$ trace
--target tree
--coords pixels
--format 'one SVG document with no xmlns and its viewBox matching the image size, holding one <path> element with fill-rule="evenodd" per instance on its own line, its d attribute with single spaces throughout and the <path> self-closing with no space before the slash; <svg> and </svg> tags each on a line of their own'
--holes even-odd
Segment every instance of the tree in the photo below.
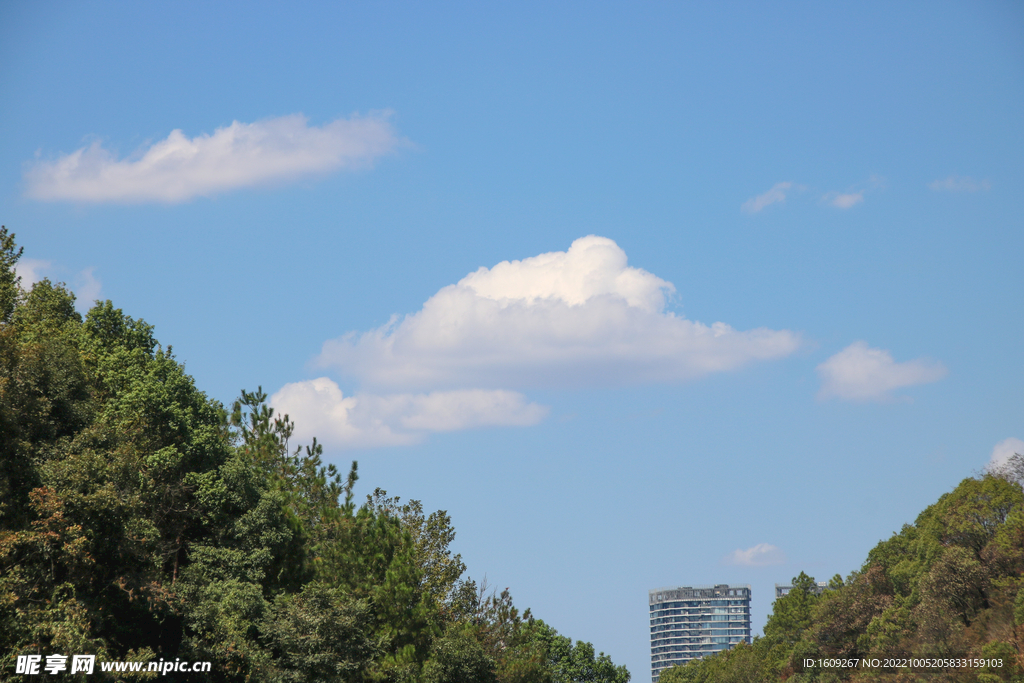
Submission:
<svg viewBox="0 0 1024 683">
<path fill-rule="evenodd" d="M 813 607 L 818 598 L 817 585 L 813 578 L 802 572 L 792 579 L 792 589 L 785 595 L 777 599 L 764 629 L 765 638 L 791 646 L 798 642 L 811 624 Z"/>
<path fill-rule="evenodd" d="M 7 230 L 5 226 L 0 226 L 0 324 L 5 324 L 9 322 L 17 303 L 21 291 L 20 278 L 16 272 L 15 267 L 23 252 L 22 248 L 15 247 L 15 235 Z"/>
<path fill-rule="evenodd" d="M 763 655 L 746 643 L 739 643 L 734 647 L 703 660 L 693 660 L 686 665 L 673 667 L 662 671 L 658 683 L 757 683 L 765 679 Z"/>
<path fill-rule="evenodd" d="M 355 600 L 342 590 L 315 581 L 306 584 L 298 594 L 281 593 L 277 596 L 260 629 L 275 654 L 275 673 L 269 676 L 269 680 L 282 682 L 319 681 L 326 683 L 359 680 L 375 654 L 375 644 L 370 633 L 371 615 L 369 605 L 364 601 Z"/>
<path fill-rule="evenodd" d="M 548 647 L 548 655 L 555 683 L 627 683 L 631 676 L 624 666 L 616 666 L 603 652 L 595 656 L 595 649 L 590 642 L 576 641 L 575 645 L 571 638 L 557 634 L 554 629 L 550 629 L 551 637 Z"/>
<path fill-rule="evenodd" d="M 434 641 L 430 658 L 425 665 L 423 671 L 423 683 L 497 683 L 494 660 L 486 653 L 473 628 L 466 623 L 449 629 L 445 634 Z"/>
<path fill-rule="evenodd" d="M 213 662 L 210 681 L 467 681 L 544 683 L 555 680 L 622 680 L 623 671 L 587 644 L 573 644 L 514 606 L 507 591 L 486 597 L 463 575 L 466 565 L 449 548 L 456 532 L 444 510 L 427 515 L 418 501 L 402 503 L 379 489 L 360 507 L 355 502 L 356 462 L 345 479 L 333 464 L 323 464 L 320 444 L 291 445 L 294 424 L 267 405 L 264 391 L 244 391 L 229 411 L 203 393 L 146 321 L 129 317 L 109 301 L 97 303 L 84 318 L 76 312 L 74 295 L 62 284 L 43 280 L 24 290 L 13 268 L 22 253 L 4 227 L 0 230 L 0 681 L 17 680 L 13 658 L 21 654 L 79 653 L 117 660 L 182 659 Z"/>
</svg>

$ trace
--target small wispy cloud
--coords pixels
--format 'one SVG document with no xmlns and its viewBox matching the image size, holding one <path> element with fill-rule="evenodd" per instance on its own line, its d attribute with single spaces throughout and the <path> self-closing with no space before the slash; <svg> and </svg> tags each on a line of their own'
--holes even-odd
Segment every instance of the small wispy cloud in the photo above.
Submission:
<svg viewBox="0 0 1024 683">
<path fill-rule="evenodd" d="M 83 307 L 91 308 L 94 302 L 99 299 L 102 289 L 102 284 L 94 275 L 95 268 L 90 267 L 80 272 L 76 279 L 76 286 L 75 291 L 76 297 Z"/>
<path fill-rule="evenodd" d="M 21 278 L 21 286 L 26 289 L 31 289 L 32 285 L 44 278 L 44 274 L 52 269 L 52 263 L 49 261 L 22 257 L 15 265 L 15 272 L 17 276 Z"/>
<path fill-rule="evenodd" d="M 786 557 L 783 551 L 776 546 L 764 542 L 747 549 L 738 549 L 725 556 L 722 560 L 722 564 L 754 567 L 780 565 L 786 563 Z"/>
<path fill-rule="evenodd" d="M 892 399 L 891 392 L 897 389 L 938 381 L 948 373 L 941 363 L 919 359 L 903 362 L 896 362 L 888 351 L 869 347 L 865 341 L 857 341 L 820 364 L 816 369 L 822 381 L 818 397 L 822 399 L 833 397 L 852 400 L 868 400 L 883 401 Z"/>
<path fill-rule="evenodd" d="M 47 260 L 22 258 L 15 264 L 15 272 L 21 279 L 20 286 L 26 290 L 31 290 L 32 286 L 46 277 L 63 279 L 70 270 Z M 94 301 L 100 298 L 102 284 L 95 274 L 95 268 L 89 267 L 75 274 L 73 278 L 74 287 L 70 287 L 76 296 L 76 308 L 83 312 L 92 307 Z"/>
<path fill-rule="evenodd" d="M 976 180 L 967 176 L 950 175 L 949 177 L 929 183 L 928 186 L 931 190 L 939 192 L 972 192 L 985 191 L 989 190 L 991 186 L 989 180 Z"/>
<path fill-rule="evenodd" d="M 100 203 L 179 202 L 240 188 L 290 181 L 304 176 L 326 173 L 344 168 L 363 167 L 397 148 L 400 143 L 386 112 L 335 120 L 320 127 L 309 126 L 304 116 L 296 114 L 249 123 L 236 122 L 190 139 L 180 130 L 174 130 L 166 138 L 124 159 L 119 159 L 98 142 L 50 161 L 44 160 L 31 164 L 25 173 L 26 195 L 37 200 Z"/>
<path fill-rule="evenodd" d="M 885 179 L 873 173 L 866 182 L 858 183 L 842 192 L 836 191 L 827 192 L 821 198 L 821 203 L 843 210 L 848 210 L 864 202 L 866 192 L 881 188 L 885 185 Z"/>
<path fill-rule="evenodd" d="M 337 384 L 327 377 L 287 384 L 270 398 L 270 403 L 279 414 L 287 414 L 296 424 L 296 437 L 308 440 L 315 436 L 326 445 L 336 448 L 364 448 L 415 444 L 424 440 L 430 433 L 447 432 L 486 427 L 530 426 L 541 422 L 548 414 L 548 408 L 528 401 L 522 394 L 512 391 L 478 389 L 377 395 L 360 393 L 346 397 Z"/>
<path fill-rule="evenodd" d="M 853 193 L 828 193 L 821 199 L 826 203 L 834 207 L 842 209 L 848 209 L 864 201 L 864 193 L 861 191 Z"/>
<path fill-rule="evenodd" d="M 785 202 L 787 192 L 794 188 L 794 184 L 789 181 L 785 181 L 776 184 L 766 192 L 751 198 L 742 204 L 741 209 L 743 212 L 752 214 L 756 213 L 773 204 Z"/>
<path fill-rule="evenodd" d="M 991 454 L 989 465 L 989 469 L 997 468 L 1003 465 L 1015 454 L 1024 454 L 1024 441 L 1018 438 L 1010 437 L 996 444 Z"/>
</svg>

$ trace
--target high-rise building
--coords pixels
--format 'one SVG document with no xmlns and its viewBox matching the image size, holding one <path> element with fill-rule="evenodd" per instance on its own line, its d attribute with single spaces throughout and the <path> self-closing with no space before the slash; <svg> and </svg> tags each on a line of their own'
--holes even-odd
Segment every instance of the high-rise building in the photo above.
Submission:
<svg viewBox="0 0 1024 683">
<path fill-rule="evenodd" d="M 649 590 L 652 681 L 657 683 L 662 670 L 677 665 L 684 664 L 693 659 L 705 657 L 729 648 L 740 642 L 751 642 L 750 585 L 718 585 L 712 586 L 677 587 Z"/>
<path fill-rule="evenodd" d="M 775 595 L 776 599 L 786 596 L 794 587 L 790 584 L 779 584 L 775 583 Z M 823 591 L 828 588 L 828 583 L 823 581 L 821 582 L 817 582 L 815 587 L 811 589 L 811 592 L 816 595 L 821 595 Z"/>
</svg>

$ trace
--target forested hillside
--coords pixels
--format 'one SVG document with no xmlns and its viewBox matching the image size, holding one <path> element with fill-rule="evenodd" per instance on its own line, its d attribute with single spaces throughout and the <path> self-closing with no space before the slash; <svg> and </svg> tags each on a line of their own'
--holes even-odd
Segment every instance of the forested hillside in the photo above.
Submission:
<svg viewBox="0 0 1024 683">
<path fill-rule="evenodd" d="M 21 253 L 8 231 L 0 228 L 0 681 L 26 680 L 14 670 L 18 654 L 96 654 L 98 660 L 181 660 L 213 662 L 211 674 L 165 675 L 160 680 L 510 682 L 628 681 L 629 674 L 587 643 L 573 641 L 514 606 L 508 592 L 491 593 L 464 576 L 466 567 L 449 548 L 455 532 L 444 510 L 427 515 L 416 501 L 404 503 L 378 489 L 357 505 L 355 462 L 346 476 L 321 462 L 321 446 L 291 444 L 293 424 L 267 407 L 263 391 L 245 392 L 230 410 L 203 394 L 146 322 L 129 317 L 107 300 L 80 317 L 66 287 L 43 279 L 26 292 L 13 270 Z"/>
<path fill-rule="evenodd" d="M 976 478 L 970 478 L 922 512 L 914 522 L 872 549 L 862 567 L 843 580 L 838 574 L 820 596 L 815 594 L 815 580 L 803 573 L 794 579 L 794 590 L 776 601 L 761 638 L 720 655 L 663 672 L 659 683 L 750 683 L 787 680 L 791 683 L 853 681 L 955 681 L 987 683 L 1024 681 L 1024 589 L 1024 458 L 1015 454 L 1005 466 Z M 934 671 L 884 666 L 886 659 L 908 659 L 1001 660 L 1002 665 L 937 666 Z M 864 659 L 878 660 L 883 666 L 863 666 Z M 804 666 L 805 660 L 814 660 L 815 666 Z M 825 667 L 818 660 L 832 660 Z M 855 659 L 861 666 L 848 666 Z"/>
</svg>

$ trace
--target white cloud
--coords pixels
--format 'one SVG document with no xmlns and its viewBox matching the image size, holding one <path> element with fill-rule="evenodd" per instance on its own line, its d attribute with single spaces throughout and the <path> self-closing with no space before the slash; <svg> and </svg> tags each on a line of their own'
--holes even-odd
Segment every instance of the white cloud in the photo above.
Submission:
<svg viewBox="0 0 1024 683">
<path fill-rule="evenodd" d="M 319 127 L 309 127 L 304 116 L 297 114 L 250 123 L 234 122 L 229 126 L 190 139 L 180 130 L 173 130 L 168 137 L 127 158 L 120 159 L 97 142 L 51 161 L 40 161 L 31 165 L 25 175 L 28 197 L 46 201 L 112 202 L 129 203 L 153 201 L 178 202 L 239 188 L 291 180 L 306 175 L 324 173 L 347 167 L 362 166 L 395 149 L 399 141 L 385 113 L 336 120 Z"/>
<path fill-rule="evenodd" d="M 34 284 L 46 277 L 53 278 L 55 274 L 66 273 L 68 269 L 55 265 L 50 261 L 37 259 L 21 258 L 15 265 L 16 274 L 21 278 L 21 285 L 25 290 L 30 290 Z M 75 278 L 76 285 L 73 289 L 76 296 L 76 307 L 82 310 L 87 310 L 92 307 L 94 301 L 99 298 L 102 288 L 101 282 L 94 275 L 95 268 L 91 267 L 78 273 Z"/>
<path fill-rule="evenodd" d="M 823 196 L 822 201 L 834 207 L 842 209 L 848 209 L 864 201 L 864 192 L 860 191 L 853 193 L 839 193 L 831 192 Z"/>
<path fill-rule="evenodd" d="M 277 414 L 288 414 L 296 424 L 296 438 L 308 441 L 314 436 L 327 445 L 339 448 L 374 447 L 419 443 L 428 433 L 453 431 L 492 426 L 527 426 L 539 423 L 548 414 L 548 409 L 535 403 L 528 403 L 525 397 L 517 392 L 499 390 L 470 390 L 440 391 L 423 394 L 400 394 L 382 395 L 362 394 L 346 397 L 336 383 L 325 377 L 312 380 L 287 384 L 272 396 L 269 401 Z"/>
<path fill-rule="evenodd" d="M 761 328 L 740 332 L 719 321 L 710 326 L 664 311 L 666 295 L 674 291 L 672 284 L 644 270 L 628 266 L 625 253 L 613 240 L 593 235 L 576 240 L 566 252 L 554 252 L 477 270 L 433 295 L 418 312 L 364 333 L 351 333 L 325 343 L 318 362 L 371 386 L 396 388 L 423 387 L 566 387 L 678 381 L 737 368 L 753 361 L 781 358 L 794 352 L 801 344 L 798 333 Z"/>
<path fill-rule="evenodd" d="M 743 203 L 741 210 L 747 213 L 757 213 L 771 204 L 784 202 L 786 198 L 786 194 L 793 186 L 792 182 L 787 181 L 778 183 L 764 193 L 756 196 Z"/>
<path fill-rule="evenodd" d="M 75 291 L 76 297 L 80 304 L 87 309 L 92 307 L 93 303 L 100 298 L 102 286 L 100 282 L 94 275 L 94 268 L 91 267 L 81 271 L 77 279 L 78 285 Z"/>
<path fill-rule="evenodd" d="M 875 174 L 871 174 L 866 182 L 858 183 L 844 192 L 828 192 L 822 196 L 821 202 L 836 208 L 846 210 L 864 202 L 865 194 L 868 190 L 876 190 L 884 187 L 886 183 L 885 178 Z"/>
<path fill-rule="evenodd" d="M 28 258 L 20 258 L 15 265 L 15 271 L 17 276 L 21 278 L 21 285 L 24 289 L 29 290 L 37 282 L 41 280 L 45 277 L 44 273 L 52 269 L 52 264 L 50 261 Z"/>
<path fill-rule="evenodd" d="M 722 563 L 730 565 L 749 566 L 753 567 L 779 565 L 786 563 L 786 557 L 783 551 L 776 546 L 765 543 L 761 543 L 745 550 L 737 549 L 723 558 Z"/>
<path fill-rule="evenodd" d="M 952 175 L 944 179 L 931 182 L 928 187 L 934 191 L 961 192 L 975 192 L 985 190 L 989 190 L 991 186 L 988 180 L 976 180 L 966 176 L 960 176 Z"/>
<path fill-rule="evenodd" d="M 819 398 L 835 397 L 856 400 L 887 400 L 891 398 L 890 392 L 896 389 L 933 382 L 942 378 L 948 373 L 942 364 L 921 359 L 897 363 L 887 350 L 871 348 L 863 341 L 857 341 L 831 357 L 816 368 L 822 382 Z"/>
<path fill-rule="evenodd" d="M 1024 440 L 1012 437 L 1010 437 L 996 444 L 993 449 L 988 467 L 989 469 L 996 468 L 1004 464 L 1015 454 L 1024 454 Z"/>
</svg>

